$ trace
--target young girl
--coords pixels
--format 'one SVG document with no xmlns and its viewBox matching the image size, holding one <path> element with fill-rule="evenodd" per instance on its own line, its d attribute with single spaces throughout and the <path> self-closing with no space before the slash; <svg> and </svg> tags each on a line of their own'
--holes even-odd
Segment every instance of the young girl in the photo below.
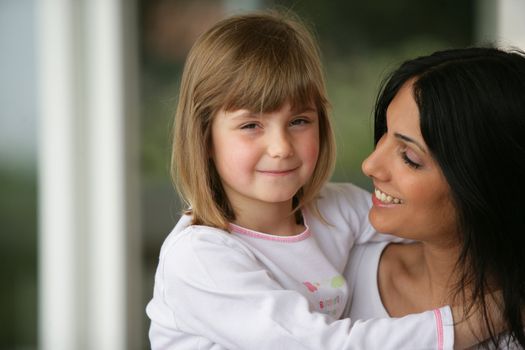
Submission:
<svg viewBox="0 0 525 350">
<path fill-rule="evenodd" d="M 151 320 L 150 337 L 152 349 L 396 349 L 451 348 L 454 340 L 469 341 L 470 332 L 461 324 L 453 327 L 450 307 L 445 307 L 398 319 L 380 319 L 365 321 L 339 320 L 351 290 L 341 275 L 347 262 L 350 249 L 354 244 L 381 239 L 366 220 L 371 200 L 368 193 L 349 184 L 325 184 L 333 167 L 335 149 L 318 49 L 311 35 L 298 20 L 280 14 L 264 13 L 237 16 L 221 21 L 201 36 L 190 52 L 183 74 L 178 108 L 176 113 L 172 169 L 179 189 L 189 208 L 164 243 L 155 279 L 154 295 L 146 310 Z"/>
</svg>

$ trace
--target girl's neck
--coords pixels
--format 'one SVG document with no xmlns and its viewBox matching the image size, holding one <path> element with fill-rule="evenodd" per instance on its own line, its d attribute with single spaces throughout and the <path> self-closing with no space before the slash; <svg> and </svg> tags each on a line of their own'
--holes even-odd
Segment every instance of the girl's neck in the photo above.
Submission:
<svg viewBox="0 0 525 350">
<path fill-rule="evenodd" d="M 296 217 L 292 211 L 292 202 L 290 201 L 285 203 L 264 203 L 259 205 L 255 208 L 249 206 L 245 206 L 235 209 L 236 214 L 236 218 L 233 223 L 240 226 L 251 230 L 279 236 L 290 236 L 298 234 L 304 231 L 305 226 L 296 222 Z"/>
</svg>

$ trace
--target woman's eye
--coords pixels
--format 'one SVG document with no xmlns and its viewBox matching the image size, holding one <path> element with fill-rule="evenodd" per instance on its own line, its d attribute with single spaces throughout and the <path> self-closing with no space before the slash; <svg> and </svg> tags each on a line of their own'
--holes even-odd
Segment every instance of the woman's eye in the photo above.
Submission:
<svg viewBox="0 0 525 350">
<path fill-rule="evenodd" d="M 401 152 L 401 156 L 404 162 L 412 168 L 417 169 L 418 169 L 422 166 L 419 162 L 412 158 L 416 158 L 414 156 L 410 154 L 410 151 L 406 150 L 406 149 Z"/>
</svg>

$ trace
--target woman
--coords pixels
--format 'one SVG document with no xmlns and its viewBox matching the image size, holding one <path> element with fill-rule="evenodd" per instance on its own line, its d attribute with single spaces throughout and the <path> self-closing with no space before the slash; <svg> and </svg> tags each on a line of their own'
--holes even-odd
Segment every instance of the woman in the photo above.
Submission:
<svg viewBox="0 0 525 350">
<path fill-rule="evenodd" d="M 524 348 L 525 344 L 522 315 L 525 302 L 525 265 L 522 260 L 525 244 L 525 97 L 525 57 L 523 53 L 487 48 L 469 48 L 444 51 L 405 62 L 391 75 L 378 97 L 375 114 L 375 150 L 363 163 L 363 170 L 374 182 L 373 206 L 369 214 L 370 221 L 377 230 L 415 241 L 410 244 L 395 244 L 381 243 L 355 248 L 345 276 L 355 287 L 349 309 L 349 317 L 359 319 L 389 316 L 397 317 L 447 304 L 467 303 L 467 312 L 481 310 L 490 339 L 485 345 L 500 348 Z M 489 314 L 490 294 L 501 290 L 502 301 L 498 310 L 508 331 L 501 337 Z"/>
</svg>

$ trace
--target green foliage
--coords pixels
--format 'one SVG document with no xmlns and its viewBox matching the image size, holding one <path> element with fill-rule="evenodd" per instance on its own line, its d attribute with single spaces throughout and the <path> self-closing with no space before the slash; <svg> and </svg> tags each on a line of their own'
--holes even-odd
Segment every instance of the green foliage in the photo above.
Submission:
<svg viewBox="0 0 525 350">
<path fill-rule="evenodd" d="M 332 105 L 338 144 L 338 162 L 333 181 L 352 181 L 364 187 L 368 187 L 368 180 L 361 174 L 360 164 L 373 147 L 372 136 L 372 111 L 379 84 L 386 74 L 403 60 L 444 48 L 470 45 L 473 39 L 475 4 L 474 0 L 462 1 L 445 0 L 434 2 L 415 0 L 406 0 L 399 2 L 389 0 L 351 1 L 338 0 L 326 2 L 311 0 L 263 0 L 264 6 L 288 8 L 299 14 L 312 28 L 318 37 L 326 73 L 329 96 Z M 143 171 L 146 178 L 150 177 L 169 182 L 170 131 L 182 66 L 182 62 L 175 60 L 171 63 L 153 56 L 145 51 L 142 56 L 144 85 L 143 94 L 143 138 L 142 159 Z"/>
<path fill-rule="evenodd" d="M 0 238 L 0 278 L 2 286 L 0 292 L 0 349 L 15 349 L 19 347 L 36 348 L 37 312 L 37 260 L 36 187 L 36 179 L 34 171 L 9 171 L 4 168 L 0 172 L 0 223 L 2 224 Z"/>
</svg>

